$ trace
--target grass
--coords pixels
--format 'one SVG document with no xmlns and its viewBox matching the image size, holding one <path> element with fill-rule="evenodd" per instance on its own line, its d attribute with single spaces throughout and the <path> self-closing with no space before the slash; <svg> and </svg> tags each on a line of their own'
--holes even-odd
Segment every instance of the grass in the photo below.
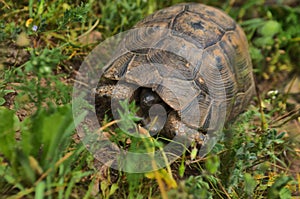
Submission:
<svg viewBox="0 0 300 199">
<path fill-rule="evenodd" d="M 299 66 L 300 40 L 300 4 L 290 5 L 276 4 L 266 5 L 264 1 L 246 1 L 239 5 L 233 1 L 219 1 L 207 0 L 202 2 L 221 8 L 231 15 L 244 29 L 250 44 L 250 49 L 255 75 L 260 91 L 246 111 L 224 128 L 224 135 L 207 156 L 200 159 L 194 156 L 197 148 L 185 149 L 190 151 L 168 166 L 156 171 L 138 174 L 113 170 L 101 164 L 97 166 L 97 161 L 78 139 L 74 123 L 71 106 L 71 93 L 75 75 L 83 60 L 99 42 L 117 33 L 130 29 L 135 23 L 156 10 L 181 2 L 180 0 L 164 1 L 149 0 L 79 1 L 44 0 L 38 1 L 18 2 L 0 1 L 1 10 L 0 25 L 0 182 L 0 198 L 172 198 L 291 198 L 299 193 L 300 173 L 292 166 L 299 161 L 299 152 L 299 93 L 291 93 L 296 86 L 300 70 Z M 129 128 L 136 119 L 135 114 L 137 107 L 132 104 L 123 108 L 129 113 L 122 116 L 119 121 L 106 120 L 103 130 L 112 135 L 110 139 L 120 146 L 129 150 L 143 152 L 161 148 L 163 144 L 160 139 L 148 137 L 141 140 L 129 135 L 126 129 L 111 128 L 115 122 L 122 122 Z M 85 101 L 79 101 L 77 105 L 86 106 Z M 81 112 L 79 120 L 88 112 Z M 156 162 L 151 161 L 153 168 L 157 167 Z"/>
</svg>

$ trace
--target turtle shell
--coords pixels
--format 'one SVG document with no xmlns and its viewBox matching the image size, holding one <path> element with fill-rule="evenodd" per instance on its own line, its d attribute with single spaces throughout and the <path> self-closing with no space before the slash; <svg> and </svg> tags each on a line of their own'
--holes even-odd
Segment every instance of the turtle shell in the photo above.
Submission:
<svg viewBox="0 0 300 199">
<path fill-rule="evenodd" d="M 160 10 L 142 20 L 128 33 L 120 44 L 114 58 L 104 69 L 104 77 L 113 80 L 123 80 L 129 84 L 150 88 L 157 93 L 164 102 L 177 112 L 185 124 L 194 128 L 215 128 L 222 117 L 226 122 L 241 112 L 249 102 L 254 92 L 254 84 L 251 61 L 248 50 L 248 44 L 244 33 L 240 26 L 236 24 L 234 20 L 220 10 L 206 5 L 195 3 L 184 3 Z"/>
</svg>

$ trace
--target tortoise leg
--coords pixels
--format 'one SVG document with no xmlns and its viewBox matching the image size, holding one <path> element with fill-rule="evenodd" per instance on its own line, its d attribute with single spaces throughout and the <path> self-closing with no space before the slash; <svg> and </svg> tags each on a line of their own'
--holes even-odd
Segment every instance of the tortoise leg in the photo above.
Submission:
<svg viewBox="0 0 300 199">
<path fill-rule="evenodd" d="M 128 84 L 120 84 L 112 85 L 114 84 L 111 84 L 107 85 L 103 85 L 97 88 L 95 97 L 96 109 L 97 114 L 101 121 L 103 119 L 105 114 L 106 114 L 110 117 L 116 116 L 118 108 L 119 109 L 121 109 L 120 102 L 120 101 L 127 100 L 130 102 L 134 99 L 134 96 L 136 88 L 134 85 Z"/>
<path fill-rule="evenodd" d="M 172 111 L 167 115 L 168 109 L 164 103 L 154 95 L 153 96 L 149 90 L 142 90 L 140 98 L 141 104 L 141 108 L 137 115 L 142 118 L 142 122 L 147 129 L 149 130 L 151 135 L 161 131 L 160 134 L 170 139 L 171 139 L 178 135 L 181 137 L 185 137 L 192 141 L 196 141 L 197 143 L 201 143 L 205 140 L 206 136 L 197 130 L 187 126 L 187 125 L 182 122 L 176 111 Z M 121 84 L 117 85 L 106 85 L 102 86 L 97 89 L 97 97 L 100 104 L 100 114 L 103 114 L 103 119 L 105 113 L 109 110 L 116 111 L 121 108 L 119 103 L 121 100 L 128 99 L 130 103 L 130 101 L 134 99 L 138 99 L 137 93 L 135 93 L 136 87 L 130 84 Z"/>
<path fill-rule="evenodd" d="M 135 93 L 136 88 L 134 85 L 130 84 L 121 84 L 113 85 L 109 84 L 111 85 L 103 85 L 96 89 L 97 97 L 108 97 L 112 99 L 121 100 L 126 100 L 124 99 L 132 100 L 134 96 L 134 91 Z"/>
<path fill-rule="evenodd" d="M 204 134 L 197 130 L 187 126 L 187 125 L 182 122 L 176 111 L 171 111 L 168 116 L 164 129 L 161 133 L 164 136 L 171 139 L 175 137 L 176 136 L 185 137 L 192 142 L 194 141 L 198 144 L 201 144 L 207 139 L 205 134 Z"/>
<path fill-rule="evenodd" d="M 98 118 L 99 121 L 103 121 L 105 114 L 108 114 L 109 117 L 112 117 L 112 115 L 110 111 L 111 107 L 111 101 L 112 93 L 115 87 L 115 85 L 105 85 L 98 88 L 94 91 L 95 93 L 95 106 L 96 114 Z"/>
<path fill-rule="evenodd" d="M 147 89 L 138 90 L 136 86 L 132 84 L 125 83 L 121 84 L 113 85 L 115 84 L 104 85 L 99 87 L 96 92 L 96 98 L 98 106 L 96 110 L 99 112 L 100 118 L 104 118 L 104 113 L 111 113 L 110 117 L 117 116 L 118 118 L 118 109 L 122 111 L 122 107 L 120 105 L 120 101 L 127 100 L 130 104 L 133 100 L 137 100 L 140 106 L 138 111 L 137 116 L 141 118 L 144 125 L 150 131 L 157 132 L 162 129 L 160 128 L 165 123 L 161 124 L 163 116 L 162 114 L 164 114 L 162 109 L 159 105 L 161 101 L 157 94 Z M 154 116 L 158 116 L 157 122 L 153 123 Z"/>
</svg>

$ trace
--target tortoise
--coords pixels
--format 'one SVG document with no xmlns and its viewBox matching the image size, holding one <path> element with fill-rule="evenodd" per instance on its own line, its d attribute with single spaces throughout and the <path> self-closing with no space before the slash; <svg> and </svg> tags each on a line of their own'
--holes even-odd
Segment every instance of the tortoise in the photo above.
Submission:
<svg viewBox="0 0 300 199">
<path fill-rule="evenodd" d="M 171 138 L 177 135 L 184 135 L 191 139 L 203 141 L 208 133 L 217 129 L 224 123 L 231 120 L 241 113 L 249 103 L 255 91 L 251 60 L 249 55 L 247 39 L 242 29 L 235 21 L 222 11 L 216 8 L 197 3 L 182 3 L 157 11 L 136 24 L 120 43 L 114 57 L 103 69 L 103 74 L 97 92 L 100 99 L 110 96 L 113 106 L 123 99 L 135 100 L 140 109 L 138 113 L 143 119 L 142 125 L 151 132 L 159 133 L 164 136 Z M 156 116 L 156 123 L 152 117 Z"/>
</svg>

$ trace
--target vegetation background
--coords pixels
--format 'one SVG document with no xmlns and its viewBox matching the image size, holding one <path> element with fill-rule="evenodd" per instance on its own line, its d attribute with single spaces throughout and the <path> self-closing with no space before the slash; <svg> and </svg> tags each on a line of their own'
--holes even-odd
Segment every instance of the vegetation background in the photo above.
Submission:
<svg viewBox="0 0 300 199">
<path fill-rule="evenodd" d="M 160 1 L 156 0 L 99 0 L 73 1 L 51 0 L 8 1 L 0 0 L 0 198 L 128 198 L 285 198 L 300 197 L 300 151 L 299 147 L 300 117 L 300 2 L 296 0 L 232 0 L 222 1 L 210 0 L 194 1 L 218 7 L 234 18 L 245 30 L 250 46 L 250 51 L 259 92 L 246 111 L 236 121 L 231 123 L 224 129 L 231 137 L 224 137 L 205 158 L 199 159 L 193 156 L 193 150 L 187 156 L 183 156 L 169 167 L 146 174 L 136 174 L 114 171 L 98 163 L 78 140 L 73 122 L 71 106 L 71 97 L 72 85 L 82 62 L 95 46 L 112 35 L 129 29 L 139 20 L 159 9 L 181 2 L 181 0 Z M 125 136 L 116 137 L 118 143 L 126 143 L 129 138 Z M 137 150 L 136 146 L 140 145 L 139 141 L 131 140 L 131 149 Z M 127 107 L 128 111 L 135 112 L 137 108 L 133 105 Z M 149 143 L 160 145 L 157 140 L 148 138 Z M 124 116 L 123 120 L 134 120 L 133 115 Z M 120 128 L 113 131 L 123 134 Z M 110 133 L 112 129 L 103 129 Z"/>
</svg>

